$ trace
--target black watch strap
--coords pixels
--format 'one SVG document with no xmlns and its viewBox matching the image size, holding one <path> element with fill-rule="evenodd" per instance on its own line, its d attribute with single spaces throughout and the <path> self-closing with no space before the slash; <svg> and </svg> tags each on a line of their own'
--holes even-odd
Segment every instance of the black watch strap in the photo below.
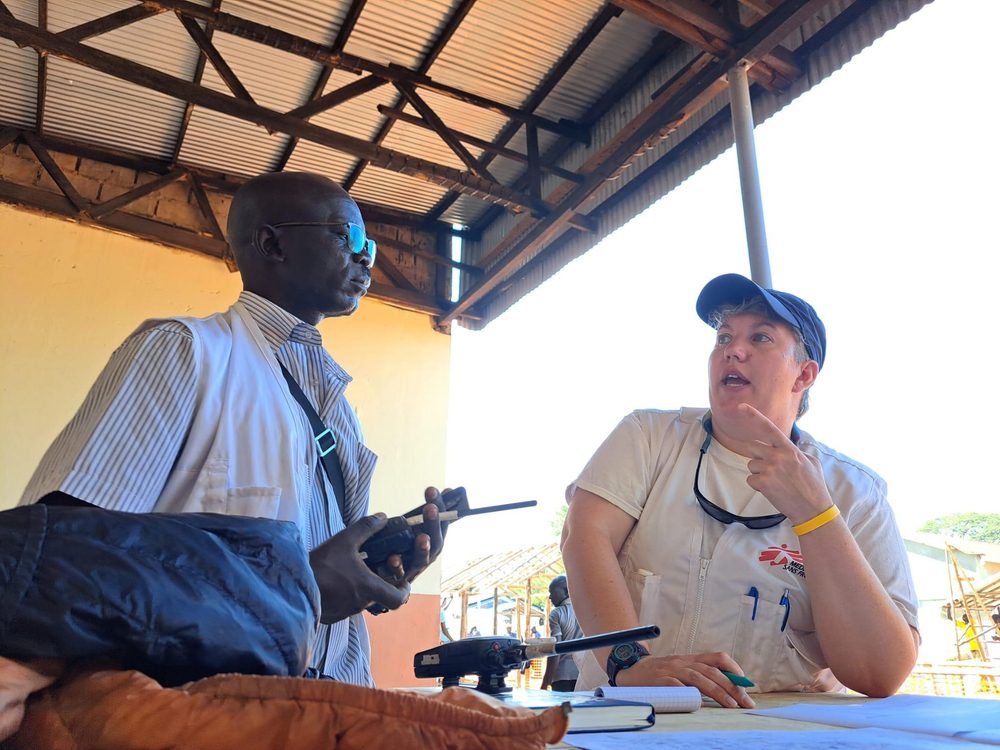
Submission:
<svg viewBox="0 0 1000 750">
<path fill-rule="evenodd" d="M 644 657 L 649 655 L 649 651 L 643 646 L 635 641 L 613 646 L 607 658 L 606 670 L 610 686 L 616 686 L 617 675 L 622 671 L 628 669 Z"/>
</svg>

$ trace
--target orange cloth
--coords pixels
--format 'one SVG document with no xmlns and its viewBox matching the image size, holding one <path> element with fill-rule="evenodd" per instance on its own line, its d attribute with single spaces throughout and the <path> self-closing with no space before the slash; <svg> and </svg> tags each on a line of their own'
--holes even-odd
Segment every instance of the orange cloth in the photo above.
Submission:
<svg viewBox="0 0 1000 750">
<path fill-rule="evenodd" d="M 327 680 L 235 675 L 216 676 L 175 688 L 164 688 L 150 678 L 136 671 L 93 670 L 74 672 L 30 701 L 19 732 L 8 741 L 14 750 L 44 747 L 54 750 L 140 750 L 165 749 L 208 750 L 229 747 L 245 750 L 335 750 L 376 749 L 533 750 L 563 738 L 569 722 L 559 706 L 540 713 L 512 707 L 466 688 L 450 688 L 435 694 L 372 689 Z"/>
</svg>

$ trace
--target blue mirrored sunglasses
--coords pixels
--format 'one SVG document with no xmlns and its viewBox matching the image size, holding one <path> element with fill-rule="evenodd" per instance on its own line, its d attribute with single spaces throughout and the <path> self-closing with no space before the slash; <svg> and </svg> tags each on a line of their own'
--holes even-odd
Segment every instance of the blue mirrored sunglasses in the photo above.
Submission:
<svg viewBox="0 0 1000 750">
<path fill-rule="evenodd" d="M 351 253 L 362 257 L 367 254 L 370 265 L 374 265 L 377 251 L 377 244 L 375 240 L 367 238 L 363 227 L 350 222 L 283 222 L 271 224 L 271 228 L 294 227 L 347 227 L 347 232 L 344 236 L 346 240 L 347 246 Z"/>
</svg>

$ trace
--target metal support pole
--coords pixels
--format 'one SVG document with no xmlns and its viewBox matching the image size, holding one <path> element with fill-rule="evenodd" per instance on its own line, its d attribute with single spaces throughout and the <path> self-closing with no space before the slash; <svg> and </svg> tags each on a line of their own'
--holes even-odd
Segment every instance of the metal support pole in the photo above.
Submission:
<svg viewBox="0 0 1000 750">
<path fill-rule="evenodd" d="M 754 142 L 754 126 L 746 64 L 741 62 L 729 71 L 728 78 L 731 103 L 731 115 L 739 170 L 744 216 L 752 278 L 758 285 L 767 288 L 772 287 L 762 201 Z"/>
</svg>

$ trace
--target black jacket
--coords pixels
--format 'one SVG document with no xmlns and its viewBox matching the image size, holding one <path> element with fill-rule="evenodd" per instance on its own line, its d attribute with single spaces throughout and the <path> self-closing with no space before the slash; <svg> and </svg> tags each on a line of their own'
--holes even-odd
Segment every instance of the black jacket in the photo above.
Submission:
<svg viewBox="0 0 1000 750">
<path fill-rule="evenodd" d="M 38 504 L 0 512 L 0 655 L 16 659 L 39 658 L 77 659 L 109 656 L 121 667 L 140 670 L 169 686 L 215 674 L 234 673 L 301 676 L 308 664 L 308 650 L 319 622 L 319 595 L 302 542 L 294 523 L 210 514 L 134 514 L 89 507 L 56 507 Z"/>
</svg>

